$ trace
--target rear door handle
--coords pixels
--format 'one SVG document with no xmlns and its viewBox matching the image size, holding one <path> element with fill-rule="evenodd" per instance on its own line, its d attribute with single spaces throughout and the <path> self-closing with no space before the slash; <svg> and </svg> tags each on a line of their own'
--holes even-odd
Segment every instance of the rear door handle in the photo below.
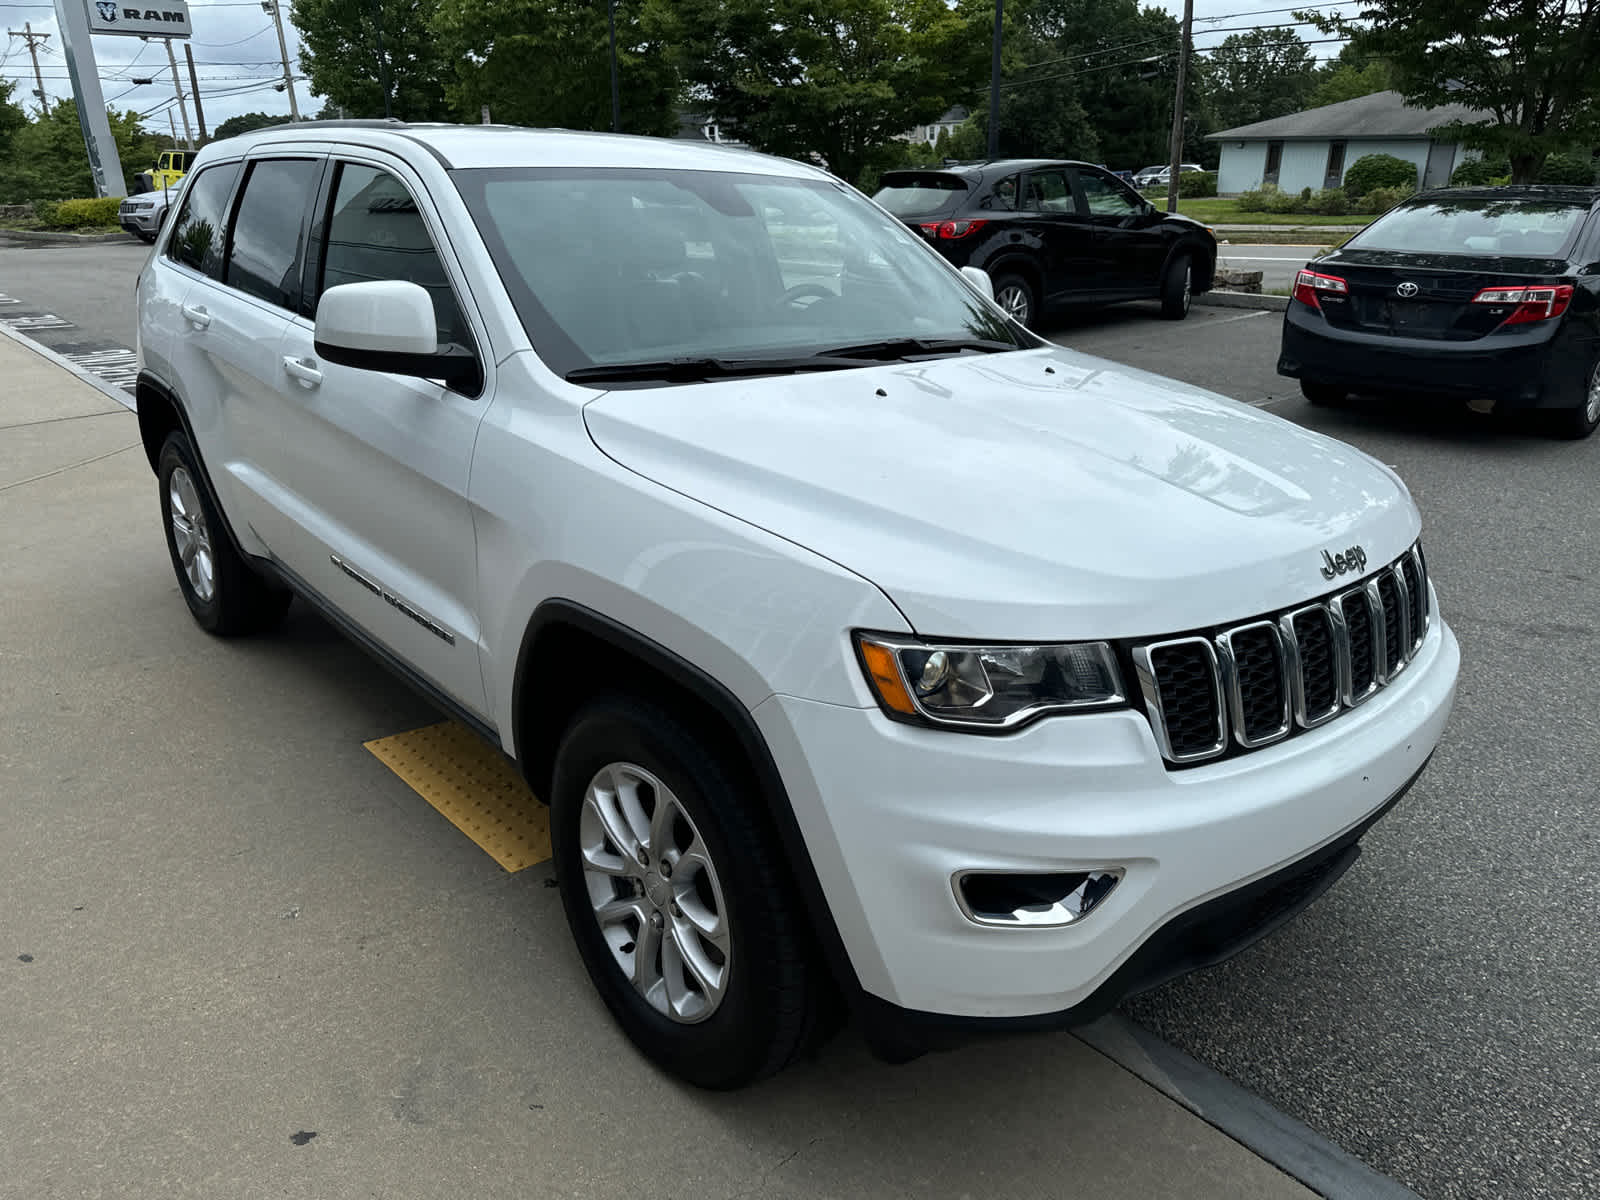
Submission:
<svg viewBox="0 0 1600 1200">
<path fill-rule="evenodd" d="M 204 306 L 186 304 L 181 306 L 181 315 L 197 329 L 204 329 L 210 324 L 211 318 Z"/>
<path fill-rule="evenodd" d="M 282 361 L 286 373 L 308 387 L 317 387 L 322 381 L 322 372 L 315 367 L 315 360 L 297 358 L 285 355 Z"/>
</svg>

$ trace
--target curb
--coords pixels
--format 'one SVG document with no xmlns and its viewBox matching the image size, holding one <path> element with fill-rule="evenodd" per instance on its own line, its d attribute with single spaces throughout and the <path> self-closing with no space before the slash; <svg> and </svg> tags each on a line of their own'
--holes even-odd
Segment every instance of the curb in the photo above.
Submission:
<svg viewBox="0 0 1600 1200">
<path fill-rule="evenodd" d="M 0 229 L 0 245 L 8 244 L 42 246 L 59 246 L 86 245 L 137 240 L 133 235 L 121 230 L 104 234 L 75 234 L 59 232 Z"/>
<path fill-rule="evenodd" d="M 1193 304 L 1227 308 L 1283 311 L 1287 309 L 1289 297 L 1266 294 L 1239 293 L 1222 290 L 1212 290 L 1193 297 Z"/>
<path fill-rule="evenodd" d="M 125 391 L 108 383 L 83 367 L 40 343 L 8 328 L 0 322 L 0 335 L 41 356 L 70 373 L 102 394 L 130 411 L 137 412 L 135 398 Z"/>
<path fill-rule="evenodd" d="M 1395 1180 L 1378 1173 L 1318 1133 L 1120 1014 L 1114 1013 L 1073 1031 L 1077 1038 L 1271 1164 L 1329 1200 L 1420 1200 L 1417 1194 Z"/>
</svg>

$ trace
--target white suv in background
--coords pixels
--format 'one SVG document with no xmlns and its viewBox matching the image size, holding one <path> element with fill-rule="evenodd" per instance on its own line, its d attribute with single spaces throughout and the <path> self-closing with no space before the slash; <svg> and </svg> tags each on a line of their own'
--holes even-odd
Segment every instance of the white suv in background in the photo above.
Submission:
<svg viewBox="0 0 1600 1200">
<path fill-rule="evenodd" d="M 223 636 L 267 629 L 297 594 L 516 761 L 551 810 L 555 867 L 570 925 L 596 987 L 634 1042 L 669 1069 L 702 1086 L 736 1087 L 782 1067 L 849 1003 L 879 1053 L 899 1058 L 966 1030 L 1061 1027 L 1099 1015 L 1125 995 L 1226 956 L 1305 906 L 1350 864 L 1360 836 L 1414 781 L 1437 743 L 1453 699 L 1459 653 L 1428 584 L 1417 509 L 1396 475 L 1362 453 L 1250 407 L 1038 340 L 893 218 L 835 179 L 806 165 L 713 146 L 588 134 L 374 122 L 288 125 L 205 148 L 138 286 L 140 422 L 181 591 L 200 626 Z"/>
</svg>

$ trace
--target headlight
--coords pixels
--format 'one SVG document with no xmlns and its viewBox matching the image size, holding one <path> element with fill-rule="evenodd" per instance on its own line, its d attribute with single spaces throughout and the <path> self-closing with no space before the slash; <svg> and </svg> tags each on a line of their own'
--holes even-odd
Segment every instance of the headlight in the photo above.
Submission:
<svg viewBox="0 0 1600 1200">
<path fill-rule="evenodd" d="M 1111 707 L 1125 702 L 1115 656 L 1105 642 L 1044 645 L 1006 645 L 986 647 L 932 643 L 861 633 L 856 639 L 863 667 L 876 697 L 891 716 L 924 723 L 995 729 L 1011 728 L 1044 713 Z"/>
</svg>

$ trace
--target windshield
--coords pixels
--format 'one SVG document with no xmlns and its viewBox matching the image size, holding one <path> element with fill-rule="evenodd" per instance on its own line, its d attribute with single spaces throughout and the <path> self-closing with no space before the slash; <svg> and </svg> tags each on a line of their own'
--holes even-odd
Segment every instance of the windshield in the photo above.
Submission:
<svg viewBox="0 0 1600 1200">
<path fill-rule="evenodd" d="M 1557 201 L 1476 197 L 1455 199 L 1441 197 L 1403 205 L 1387 214 L 1345 244 L 1350 248 L 1395 250 L 1423 253 L 1551 258 L 1562 258 L 1588 211 L 1587 205 Z"/>
<path fill-rule="evenodd" d="M 905 218 L 929 216 L 943 212 L 965 197 L 968 187 L 965 181 L 954 175 L 933 173 L 919 174 L 891 173 L 883 177 L 882 186 L 873 199 L 894 215 Z"/>
<path fill-rule="evenodd" d="M 1029 344 L 911 233 L 840 183 L 728 172 L 585 168 L 494 168 L 452 172 L 531 339 L 543 361 L 562 376 L 584 368 L 688 358 L 751 359 L 806 356 L 875 341 L 981 339 L 1014 348 Z"/>
</svg>

